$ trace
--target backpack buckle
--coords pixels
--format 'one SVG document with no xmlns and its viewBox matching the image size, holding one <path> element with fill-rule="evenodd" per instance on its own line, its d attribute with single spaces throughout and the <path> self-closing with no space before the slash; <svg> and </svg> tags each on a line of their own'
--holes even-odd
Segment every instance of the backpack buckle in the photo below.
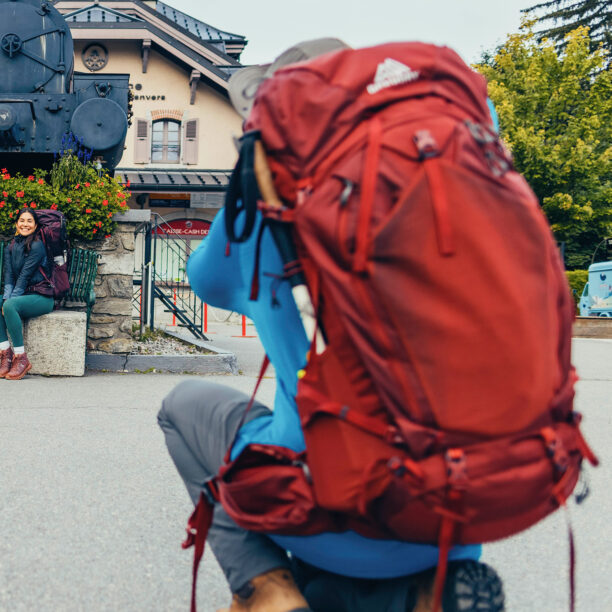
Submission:
<svg viewBox="0 0 612 612">
<path fill-rule="evenodd" d="M 481 124 L 475 123 L 469 120 L 465 120 L 465 124 L 476 142 L 481 145 L 497 142 L 497 138 L 485 127 Z"/>
<path fill-rule="evenodd" d="M 541 434 L 545 442 L 547 454 L 551 460 L 556 470 L 560 474 L 564 474 L 569 465 L 569 456 L 558 434 L 551 427 L 546 427 L 541 430 Z"/>
<path fill-rule="evenodd" d="M 435 139 L 429 130 L 420 130 L 415 133 L 413 139 L 418 152 L 420 161 L 434 157 L 439 156 L 439 151 L 437 143 Z"/>
<path fill-rule="evenodd" d="M 457 448 L 449 448 L 445 454 L 445 461 L 447 469 L 447 476 L 449 485 L 456 490 L 462 490 L 466 488 L 468 483 L 467 466 L 466 458 L 463 449 Z"/>
<path fill-rule="evenodd" d="M 216 477 L 212 477 L 205 481 L 202 486 L 202 493 L 210 505 L 216 504 L 219 499 L 219 493 L 218 488 L 216 482 Z"/>
</svg>

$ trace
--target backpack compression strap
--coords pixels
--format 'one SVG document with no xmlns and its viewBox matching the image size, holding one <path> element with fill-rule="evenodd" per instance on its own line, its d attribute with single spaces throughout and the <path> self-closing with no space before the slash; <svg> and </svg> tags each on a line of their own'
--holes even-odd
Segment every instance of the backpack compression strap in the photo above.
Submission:
<svg viewBox="0 0 612 612">
<path fill-rule="evenodd" d="M 261 198 L 255 174 L 255 144 L 260 138 L 260 131 L 251 131 L 244 134 L 241 139 L 241 146 L 238 160 L 231 176 L 225 202 L 225 214 L 226 232 L 230 242 L 244 242 L 249 238 L 254 228 L 258 202 Z M 240 233 L 236 233 L 236 218 L 244 211 L 245 217 L 244 224 Z"/>
</svg>

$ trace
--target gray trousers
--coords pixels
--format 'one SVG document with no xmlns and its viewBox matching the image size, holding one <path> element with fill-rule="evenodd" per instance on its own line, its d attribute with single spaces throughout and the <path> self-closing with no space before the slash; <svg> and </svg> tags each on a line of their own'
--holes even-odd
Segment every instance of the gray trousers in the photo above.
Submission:
<svg viewBox="0 0 612 612">
<path fill-rule="evenodd" d="M 291 569 L 311 608 L 317 612 L 370 612 L 377 610 L 388 612 L 405 612 L 413 609 L 416 599 L 416 587 L 411 577 L 382 580 L 353 579 L 329 573 L 307 565 L 295 558 L 289 560 L 287 553 L 262 534 L 244 530 L 229 517 L 220 504 L 216 505 L 207 541 L 225 574 L 232 592 L 236 592 L 254 577 L 272 569 L 283 567 Z M 193 379 L 181 383 L 165 398 L 158 416 L 158 422 L 164 433 L 168 449 L 195 505 L 199 499 L 203 482 L 217 473 L 249 400 L 245 394 L 225 386 L 198 379 Z M 255 402 L 246 421 L 271 412 L 264 405 Z"/>
<path fill-rule="evenodd" d="M 165 435 L 167 447 L 194 504 L 198 502 L 204 481 L 216 474 L 231 443 L 249 399 L 245 394 L 225 386 L 199 379 L 183 381 L 164 399 L 158 417 L 158 422 Z M 244 530 L 229 517 L 220 504 L 216 505 L 207 541 L 225 574 L 232 592 L 236 592 L 255 576 L 275 568 L 289 567 L 289 560 L 286 553 L 265 535 Z M 255 402 L 247 418 L 247 422 L 271 411 L 264 405 Z"/>
</svg>

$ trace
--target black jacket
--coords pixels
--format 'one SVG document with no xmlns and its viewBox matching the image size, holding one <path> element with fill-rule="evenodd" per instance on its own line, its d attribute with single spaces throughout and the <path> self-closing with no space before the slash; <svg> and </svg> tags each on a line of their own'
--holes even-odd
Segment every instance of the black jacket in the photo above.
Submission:
<svg viewBox="0 0 612 612">
<path fill-rule="evenodd" d="M 32 242 L 30 252 L 25 253 L 25 238 L 17 235 L 5 250 L 4 279 L 5 283 L 3 300 L 24 295 L 31 286 L 45 279 L 40 270 L 41 266 L 46 268 L 47 259 L 45 246 L 40 239 L 36 239 Z"/>
</svg>

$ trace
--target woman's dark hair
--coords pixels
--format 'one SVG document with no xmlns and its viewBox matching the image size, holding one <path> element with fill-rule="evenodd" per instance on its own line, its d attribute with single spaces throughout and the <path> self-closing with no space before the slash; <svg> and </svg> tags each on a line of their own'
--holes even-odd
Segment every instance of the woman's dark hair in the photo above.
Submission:
<svg viewBox="0 0 612 612">
<path fill-rule="evenodd" d="M 32 242 L 37 239 L 38 239 L 38 235 L 40 226 L 40 222 L 35 210 L 28 208 L 24 208 L 19 211 L 17 216 L 16 223 L 23 214 L 27 213 L 31 215 L 34 219 L 35 225 L 35 231 L 31 234 L 25 237 L 24 244 L 24 249 L 26 253 L 30 253 Z"/>
</svg>

